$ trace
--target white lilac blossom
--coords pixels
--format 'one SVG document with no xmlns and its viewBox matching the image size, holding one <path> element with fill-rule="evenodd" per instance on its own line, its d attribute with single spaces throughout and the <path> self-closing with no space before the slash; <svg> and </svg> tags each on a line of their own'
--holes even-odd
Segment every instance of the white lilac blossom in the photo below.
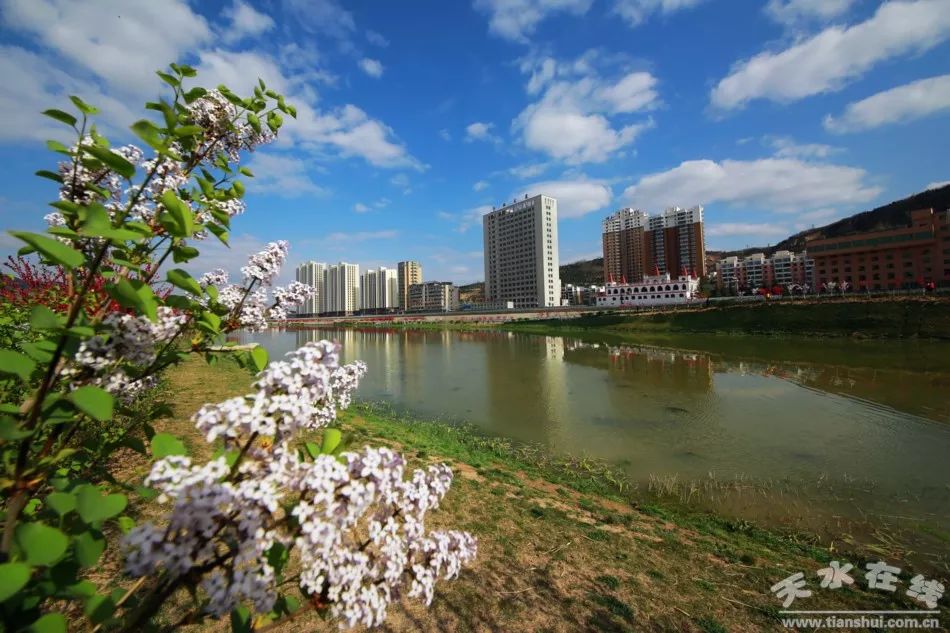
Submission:
<svg viewBox="0 0 950 633">
<path fill-rule="evenodd" d="M 287 255 L 289 246 L 287 241 L 281 240 L 267 244 L 264 250 L 250 257 L 247 265 L 241 269 L 247 281 L 257 281 L 264 285 L 270 285 L 279 272 L 282 265 Z"/>
<path fill-rule="evenodd" d="M 158 307 L 158 318 L 154 323 L 145 316 L 134 316 L 122 313 L 110 313 L 102 321 L 103 331 L 81 343 L 71 362 L 63 371 L 63 376 L 75 387 L 89 384 L 99 386 L 127 401 L 143 389 L 153 384 L 154 380 L 132 379 L 127 370 L 130 365 L 144 371 L 157 358 L 158 346 L 168 342 L 179 332 L 186 322 L 187 317 L 176 313 L 171 307 Z"/>
<path fill-rule="evenodd" d="M 228 274 L 225 270 L 218 268 L 203 274 L 198 281 L 202 287 L 213 286 L 223 286 L 228 283 L 229 278 Z"/>
<path fill-rule="evenodd" d="M 475 558 L 478 544 L 470 534 L 458 531 L 425 531 L 425 514 L 437 508 L 452 483 L 451 469 L 439 464 L 406 475 L 404 458 L 390 449 L 364 447 L 362 451 L 308 458 L 293 445 L 300 433 L 325 426 L 348 401 L 366 367 L 361 364 L 340 365 L 340 347 L 331 341 L 312 342 L 269 366 L 257 377 L 255 394 L 203 407 L 195 417 L 196 426 L 211 442 L 223 440 L 225 447 L 242 451 L 243 461 L 231 467 L 223 456 L 199 467 L 183 456 L 170 456 L 156 462 L 146 481 L 172 507 L 160 528 L 149 523 L 135 528 L 124 537 L 126 572 L 137 577 L 164 570 L 173 577 L 198 572 L 210 615 L 222 616 L 239 604 L 251 605 L 257 613 L 270 611 L 277 597 L 275 573 L 268 556 L 274 546 L 289 548 L 300 570 L 299 581 L 302 591 L 326 604 L 342 626 L 377 626 L 384 621 L 389 604 L 405 595 L 431 602 L 437 580 L 456 578 L 462 566 Z"/>
<path fill-rule="evenodd" d="M 188 106 L 192 121 L 205 129 L 198 152 L 204 155 L 213 156 L 219 153 L 225 153 L 233 161 L 239 161 L 241 150 L 252 150 L 259 145 L 274 141 L 275 135 L 266 129 L 256 130 L 239 116 L 237 108 L 218 90 L 211 90 Z"/>
</svg>

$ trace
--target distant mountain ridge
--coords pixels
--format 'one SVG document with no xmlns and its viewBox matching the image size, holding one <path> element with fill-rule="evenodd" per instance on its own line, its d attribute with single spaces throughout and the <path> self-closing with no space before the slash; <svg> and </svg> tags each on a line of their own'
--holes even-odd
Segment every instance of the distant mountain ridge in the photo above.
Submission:
<svg viewBox="0 0 950 633">
<path fill-rule="evenodd" d="M 742 257 L 751 253 L 762 252 L 769 255 L 779 250 L 798 252 L 805 249 L 806 240 L 841 236 L 862 232 L 902 227 L 910 225 L 910 212 L 917 209 L 932 208 L 939 210 L 950 209 L 950 184 L 941 187 L 924 191 L 870 210 L 862 212 L 826 225 L 801 231 L 771 246 L 750 248 L 732 251 L 707 251 L 707 268 L 712 269 L 718 259 L 734 255 Z M 560 265 L 560 276 L 562 284 L 589 285 L 603 283 L 603 257 Z M 467 292 L 477 296 L 481 291 L 484 282 L 476 282 L 460 288 L 464 297 Z"/>
</svg>

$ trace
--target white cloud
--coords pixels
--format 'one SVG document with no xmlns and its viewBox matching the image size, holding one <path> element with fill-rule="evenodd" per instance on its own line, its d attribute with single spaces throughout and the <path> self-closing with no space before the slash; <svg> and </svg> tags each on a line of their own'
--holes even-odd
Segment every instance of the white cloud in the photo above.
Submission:
<svg viewBox="0 0 950 633">
<path fill-rule="evenodd" d="M 247 166 L 255 174 L 252 183 L 253 193 L 272 193 L 285 197 L 296 197 L 304 194 L 315 195 L 326 195 L 329 191 L 313 182 L 307 172 L 308 168 L 305 160 L 287 155 L 259 151 L 252 154 Z"/>
<path fill-rule="evenodd" d="M 508 169 L 507 172 L 515 177 L 524 179 L 536 177 L 545 171 L 549 167 L 549 163 L 537 163 L 535 164 L 528 164 L 518 165 Z"/>
<path fill-rule="evenodd" d="M 438 132 L 441 139 L 445 141 L 451 141 L 451 135 L 447 129 L 442 129 Z"/>
<path fill-rule="evenodd" d="M 486 189 L 491 185 L 487 181 L 481 180 L 476 182 L 473 186 L 473 190 L 477 192 L 482 191 Z"/>
<path fill-rule="evenodd" d="M 711 92 L 711 105 L 723 109 L 737 108 L 756 98 L 787 102 L 826 92 L 837 90 L 847 83 L 859 77 L 884 60 L 903 55 L 925 51 L 950 38 L 950 7 L 947 0 L 917 0 L 902 2 L 887 2 L 880 6 L 870 19 L 850 27 L 832 26 L 779 52 L 763 52 L 734 66 L 730 74 L 719 82 Z"/>
<path fill-rule="evenodd" d="M 224 31 L 223 40 L 228 43 L 234 43 L 246 37 L 256 37 L 269 30 L 274 28 L 275 24 L 271 17 L 257 11 L 251 6 L 241 0 L 235 0 L 234 4 L 223 11 L 223 16 L 230 21 L 229 27 Z"/>
<path fill-rule="evenodd" d="M 809 163 L 797 159 L 767 158 L 749 161 L 727 160 L 717 162 L 710 160 L 687 161 L 672 169 L 644 176 L 638 183 L 625 190 L 624 197 L 631 205 L 646 209 L 659 209 L 674 205 L 687 206 L 720 202 L 738 205 L 755 205 L 774 210 L 807 210 L 830 204 L 852 204 L 865 203 L 875 198 L 882 190 L 865 182 L 868 173 L 859 168 L 845 166 Z"/>
<path fill-rule="evenodd" d="M 390 182 L 394 185 L 400 187 L 405 187 L 409 185 L 409 179 L 407 175 L 403 173 L 399 173 L 390 178 Z"/>
<path fill-rule="evenodd" d="M 586 13 L 594 0 L 475 0 L 474 5 L 477 10 L 489 14 L 489 31 L 505 39 L 524 43 L 528 42 L 528 36 L 533 34 L 539 22 L 551 15 L 559 13 L 565 13 L 578 16 Z"/>
<path fill-rule="evenodd" d="M 382 34 L 372 30 L 367 30 L 365 34 L 367 41 L 371 44 L 379 47 L 384 48 L 389 46 L 389 40 L 385 38 Z"/>
<path fill-rule="evenodd" d="M 765 8 L 766 14 L 775 21 L 789 26 L 793 26 L 810 21 L 826 22 L 845 14 L 855 2 L 855 0 L 770 0 Z"/>
<path fill-rule="evenodd" d="M 927 185 L 925 189 L 926 190 L 938 189 L 950 185 L 950 181 L 935 181 L 937 182 L 932 182 Z"/>
<path fill-rule="evenodd" d="M 153 96 L 158 87 L 154 71 L 181 57 L 183 53 L 210 40 L 212 33 L 205 19 L 191 10 L 186 1 L 170 0 L 159 2 L 129 2 L 121 0 L 3 0 L 3 21 L 10 27 L 27 32 L 36 37 L 44 46 L 93 73 L 117 91 L 138 96 Z"/>
<path fill-rule="evenodd" d="M 358 202 L 353 205 L 353 211 L 357 213 L 364 213 L 369 211 L 370 207 L 362 203 Z"/>
<path fill-rule="evenodd" d="M 763 139 L 767 145 L 773 149 L 776 157 L 783 158 L 826 158 L 834 154 L 841 153 L 842 149 L 831 145 L 814 143 L 799 143 L 790 137 L 784 136 L 768 136 Z"/>
<path fill-rule="evenodd" d="M 382 76 L 384 69 L 382 63 L 377 60 L 368 58 L 364 58 L 359 61 L 360 68 L 368 75 L 374 78 L 378 78 Z"/>
<path fill-rule="evenodd" d="M 436 215 L 441 219 L 456 223 L 456 231 L 463 233 L 476 226 L 481 226 L 482 222 L 482 217 L 493 210 L 492 205 L 481 205 L 479 206 L 456 214 L 445 212 L 440 212 Z"/>
<path fill-rule="evenodd" d="M 527 195 L 531 196 L 543 194 L 556 198 L 558 203 L 558 216 L 563 219 L 570 218 L 578 218 L 590 213 L 604 208 L 611 202 L 613 195 L 611 188 L 602 181 L 589 179 L 581 176 L 573 179 L 545 181 L 532 184 L 518 191 L 514 197 L 519 199 Z"/>
<path fill-rule="evenodd" d="M 387 198 L 383 197 L 374 203 L 374 207 L 379 208 L 383 208 L 389 205 L 392 202 Z"/>
<path fill-rule="evenodd" d="M 633 27 L 640 26 L 652 13 L 658 13 L 666 15 L 682 9 L 692 8 L 704 0 L 615 0 L 612 12 L 618 15 Z"/>
<path fill-rule="evenodd" d="M 644 71 L 629 71 L 611 79 L 604 79 L 594 67 L 600 62 L 598 52 L 592 49 L 571 62 L 558 62 L 550 58 L 526 58 L 521 61 L 521 71 L 530 76 L 526 88 L 529 94 L 542 93 L 540 99 L 526 107 L 513 122 L 512 129 L 521 133 L 523 141 L 528 148 L 542 151 L 554 158 L 573 164 L 605 161 L 615 152 L 632 143 L 639 134 L 654 125 L 651 119 L 625 125 L 616 125 L 607 117 L 650 110 L 659 105 L 656 78 Z"/>
<path fill-rule="evenodd" d="M 784 226 L 765 223 L 714 223 L 708 225 L 705 229 L 706 235 L 710 237 L 745 236 L 786 236 L 791 232 Z"/>
<path fill-rule="evenodd" d="M 833 132 L 842 133 L 859 131 L 896 123 L 906 122 L 950 110 L 950 74 L 919 80 L 880 92 L 857 102 L 850 103 L 839 117 L 827 116 L 824 121 L 825 128 Z"/>
<path fill-rule="evenodd" d="M 345 242 L 349 243 L 390 239 L 394 239 L 398 237 L 400 233 L 398 230 L 387 230 L 352 232 L 336 232 L 328 234 L 324 240 L 326 243 L 336 243 Z"/>
<path fill-rule="evenodd" d="M 309 32 L 329 35 L 345 42 L 356 29 L 356 25 L 351 13 L 343 8 L 336 0 L 282 0 L 285 11 L 293 16 L 295 22 Z"/>
<path fill-rule="evenodd" d="M 494 127 L 494 123 L 480 122 L 473 122 L 466 127 L 466 135 L 465 139 L 467 142 L 476 141 L 498 141 L 497 137 L 492 134 L 491 131 Z"/>
</svg>

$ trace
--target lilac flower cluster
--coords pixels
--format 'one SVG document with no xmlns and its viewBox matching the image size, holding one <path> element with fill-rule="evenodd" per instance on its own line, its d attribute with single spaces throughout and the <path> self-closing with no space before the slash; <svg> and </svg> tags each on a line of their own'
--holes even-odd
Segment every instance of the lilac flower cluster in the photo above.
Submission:
<svg viewBox="0 0 950 633">
<path fill-rule="evenodd" d="M 213 156 L 223 152 L 233 161 L 238 161 L 242 150 L 252 150 L 258 146 L 273 141 L 276 136 L 267 129 L 257 130 L 240 117 L 237 109 L 220 91 L 212 90 L 189 105 L 189 113 L 193 123 L 206 129 L 199 151 L 202 155 Z"/>
<path fill-rule="evenodd" d="M 121 313 L 111 313 L 102 320 L 102 332 L 82 342 L 69 365 L 64 369 L 63 376 L 69 380 L 73 387 L 89 384 L 99 386 L 127 400 L 152 383 L 133 378 L 129 370 L 131 366 L 140 371 L 145 369 L 155 361 L 158 353 L 158 346 L 167 342 L 180 332 L 187 319 L 185 315 L 178 314 L 170 307 L 159 307 L 157 320 L 153 322 L 145 316 L 133 316 Z"/>
<path fill-rule="evenodd" d="M 239 604 L 249 604 L 258 612 L 269 612 L 276 599 L 276 572 L 267 559 L 272 547 L 288 547 L 301 571 L 299 585 L 304 592 L 330 605 L 330 613 L 347 626 L 382 624 L 389 604 L 405 595 L 431 602 L 437 580 L 454 578 L 476 556 L 477 543 L 469 533 L 454 531 L 425 531 L 425 514 L 436 509 L 453 482 L 451 470 L 442 464 L 415 471 L 407 479 L 404 457 L 387 448 L 370 448 L 335 456 L 323 454 L 309 460 L 294 444 L 300 433 L 327 425 L 348 400 L 365 371 L 364 364 L 340 365 L 340 347 L 331 341 L 314 342 L 269 365 L 257 378 L 255 394 L 203 407 L 195 417 L 196 426 L 212 442 L 221 439 L 230 450 L 243 449 L 243 462 L 230 468 L 223 457 L 198 467 L 185 457 L 168 457 L 156 462 L 146 482 L 173 505 L 163 527 L 145 523 L 125 535 L 126 571 L 136 577 L 164 570 L 174 578 L 199 569 L 210 615 L 221 616 Z"/>
<path fill-rule="evenodd" d="M 288 253 L 289 245 L 287 241 L 282 240 L 269 243 L 264 250 L 250 257 L 247 265 L 241 269 L 247 281 L 255 280 L 264 285 L 270 285 L 279 272 Z"/>
</svg>

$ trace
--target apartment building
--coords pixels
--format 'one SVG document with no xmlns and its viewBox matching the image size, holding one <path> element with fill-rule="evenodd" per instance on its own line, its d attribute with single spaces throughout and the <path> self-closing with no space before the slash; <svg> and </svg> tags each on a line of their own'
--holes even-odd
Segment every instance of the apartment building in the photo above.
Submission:
<svg viewBox="0 0 950 633">
<path fill-rule="evenodd" d="M 325 306 L 324 278 L 327 267 L 327 263 L 321 263 L 309 261 L 298 266 L 295 272 L 295 280 L 314 288 L 315 294 L 302 305 L 298 308 L 298 314 L 310 316 L 317 315 L 326 311 Z"/>
<path fill-rule="evenodd" d="M 408 307 L 406 311 L 444 312 L 457 310 L 459 306 L 459 289 L 450 282 L 428 282 L 410 285 L 407 294 Z"/>
<path fill-rule="evenodd" d="M 397 277 L 398 291 L 397 304 L 400 309 L 405 310 L 408 308 L 408 302 L 407 295 L 409 286 L 413 284 L 419 284 L 423 282 L 422 267 L 418 262 L 409 260 L 397 263 Z"/>
<path fill-rule="evenodd" d="M 950 283 L 950 210 L 920 209 L 911 212 L 910 226 L 832 238 L 809 240 L 806 245 L 809 256 L 814 258 L 816 282 L 820 285 L 830 282 L 846 282 L 854 289 L 880 290 L 918 287 L 930 282 L 939 283 Z"/>
<path fill-rule="evenodd" d="M 684 268 L 691 274 L 697 277 L 705 276 L 706 272 L 703 215 L 703 207 L 698 206 L 687 209 L 672 206 L 654 217 L 639 209 L 624 208 L 603 220 L 602 231 L 605 281 L 626 281 L 630 283 L 640 282 L 645 275 L 653 273 L 679 275 Z"/>
<path fill-rule="evenodd" d="M 750 291 L 757 288 L 770 288 L 777 285 L 782 286 L 797 285 L 814 289 L 814 261 L 807 256 L 805 252 L 797 254 L 783 250 L 774 252 L 770 258 L 761 253 L 753 253 L 743 258 L 733 256 L 721 259 L 717 264 L 716 282 L 718 290 L 735 292 L 741 290 Z"/>
<path fill-rule="evenodd" d="M 360 309 L 360 274 L 358 265 L 341 262 L 339 264 L 327 266 L 324 277 L 325 307 L 325 313 L 332 315 L 353 315 Z"/>
<path fill-rule="evenodd" d="M 386 312 L 398 308 L 398 277 L 396 269 L 380 267 L 376 270 L 370 269 L 360 276 L 360 292 L 361 296 L 360 311 L 364 313 Z"/>
<path fill-rule="evenodd" d="M 554 198 L 541 194 L 494 209 L 483 217 L 483 235 L 486 303 L 512 303 L 515 308 L 554 307 L 560 304 L 561 287 L 559 273 L 557 202 Z"/>
</svg>

